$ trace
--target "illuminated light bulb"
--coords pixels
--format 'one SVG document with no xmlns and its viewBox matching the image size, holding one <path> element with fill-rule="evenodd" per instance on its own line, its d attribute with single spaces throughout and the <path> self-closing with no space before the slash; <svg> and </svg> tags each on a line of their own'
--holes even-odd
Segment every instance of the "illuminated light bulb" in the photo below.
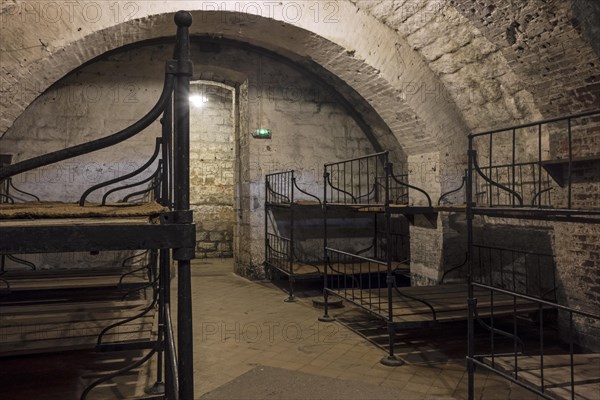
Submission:
<svg viewBox="0 0 600 400">
<path fill-rule="evenodd" d="M 207 98 L 201 95 L 191 95 L 189 98 L 189 99 L 193 106 L 198 107 L 198 108 L 203 107 L 204 103 L 205 103 L 209 100 Z"/>
</svg>

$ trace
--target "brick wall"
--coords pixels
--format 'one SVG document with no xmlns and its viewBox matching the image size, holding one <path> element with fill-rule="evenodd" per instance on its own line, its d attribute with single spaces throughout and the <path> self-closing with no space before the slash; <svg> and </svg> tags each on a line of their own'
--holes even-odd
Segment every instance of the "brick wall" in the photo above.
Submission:
<svg viewBox="0 0 600 400">
<path fill-rule="evenodd" d="M 558 267 L 559 286 L 558 293 L 561 303 L 574 308 L 597 315 L 600 302 L 600 227 L 596 225 L 567 223 L 555 223 L 554 228 L 554 241 Z M 580 317 L 574 317 L 575 341 L 581 345 L 599 351 L 600 349 L 600 322 Z M 563 336 L 569 338 L 569 321 L 567 313 L 562 313 L 559 321 Z"/>
</svg>

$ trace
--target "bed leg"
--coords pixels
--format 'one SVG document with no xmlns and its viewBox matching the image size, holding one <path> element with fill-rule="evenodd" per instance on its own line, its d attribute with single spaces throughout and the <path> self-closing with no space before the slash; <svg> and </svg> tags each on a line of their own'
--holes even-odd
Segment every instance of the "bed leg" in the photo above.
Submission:
<svg viewBox="0 0 600 400">
<path fill-rule="evenodd" d="M 335 318 L 330 317 L 328 313 L 328 298 L 329 294 L 328 294 L 327 290 L 324 289 L 324 314 L 323 316 L 318 318 L 318 321 L 323 322 L 334 322 Z"/>
<path fill-rule="evenodd" d="M 387 327 L 388 331 L 389 341 L 389 354 L 385 357 L 380 360 L 381 364 L 386 366 L 395 367 L 400 366 L 404 364 L 404 362 L 396 357 L 394 353 L 394 344 L 395 330 L 394 326 L 389 322 Z"/>
<path fill-rule="evenodd" d="M 295 302 L 298 300 L 297 299 L 294 293 L 294 281 L 295 281 L 294 277 L 290 275 L 289 278 L 289 296 L 283 301 L 286 302 Z"/>
<path fill-rule="evenodd" d="M 397 356 L 391 356 L 387 355 L 389 356 L 383 357 L 380 361 L 380 363 L 385 366 L 394 367 L 400 366 L 404 365 L 404 362 L 396 357 Z"/>
<path fill-rule="evenodd" d="M 157 352 L 157 357 L 156 368 L 157 370 L 155 383 L 144 390 L 146 394 L 155 395 L 165 394 L 165 384 L 163 379 L 164 354 L 165 350 L 166 336 L 164 332 L 165 324 L 165 296 L 166 292 L 165 287 L 169 282 L 165 275 L 166 269 L 170 267 L 165 261 L 164 254 L 165 250 L 161 250 L 160 255 L 160 260 L 158 274 L 159 278 L 158 297 L 159 295 L 158 308 L 158 342 L 162 343 Z M 158 257 L 157 251 L 152 249 L 151 253 L 153 258 Z"/>
</svg>

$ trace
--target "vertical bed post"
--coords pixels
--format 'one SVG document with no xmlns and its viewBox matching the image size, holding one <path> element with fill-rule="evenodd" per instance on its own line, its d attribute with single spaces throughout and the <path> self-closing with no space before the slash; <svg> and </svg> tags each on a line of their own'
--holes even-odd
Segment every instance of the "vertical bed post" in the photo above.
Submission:
<svg viewBox="0 0 600 400">
<path fill-rule="evenodd" d="M 190 58 L 189 27 L 192 23 L 192 16 L 189 12 L 180 11 L 175 14 L 175 21 L 178 27 L 177 32 L 177 43 L 175 52 L 176 68 L 176 82 L 174 94 L 174 124 L 175 128 L 174 143 L 174 183 L 175 217 L 179 223 L 191 224 L 193 220 L 190 205 L 190 186 L 189 179 L 190 175 L 189 156 L 190 149 L 189 130 L 189 90 L 193 67 Z M 174 259 L 178 260 L 178 298 L 177 321 L 178 349 L 179 399 L 194 399 L 193 337 L 190 260 L 194 257 L 194 249 L 183 248 L 174 250 Z"/>
<path fill-rule="evenodd" d="M 289 270 L 289 295 L 285 302 L 295 302 L 296 300 L 294 292 L 294 287 L 295 279 L 293 267 L 294 265 L 294 228 L 295 230 L 294 222 L 294 191 L 295 175 L 292 169 L 290 179 L 290 233 L 289 252 L 288 256 Z"/>
<path fill-rule="evenodd" d="M 264 265 L 266 277 L 272 279 L 273 277 L 271 272 L 271 268 L 269 264 L 269 244 L 268 229 L 268 220 L 269 198 L 269 176 L 267 173 L 265 176 L 265 191 L 264 214 L 264 238 L 265 242 L 264 249 Z"/>
<path fill-rule="evenodd" d="M 159 257 L 159 250 L 151 250 L 152 263 L 154 264 L 158 278 L 158 325 L 157 340 L 158 344 L 156 370 L 156 380 L 154 384 L 146 389 L 145 392 L 153 395 L 165 393 L 165 384 L 163 378 L 164 357 L 166 353 L 165 338 L 165 323 L 164 319 L 165 313 L 165 286 L 169 284 L 164 278 L 164 271 L 165 267 L 163 263 L 163 256 L 164 250 L 160 249 L 160 259 Z"/>
<path fill-rule="evenodd" d="M 323 217 L 324 251 L 323 261 L 324 271 L 323 296 L 324 296 L 324 315 L 317 319 L 322 322 L 333 322 L 334 318 L 330 317 L 328 313 L 328 294 L 327 290 L 328 274 L 328 255 L 327 248 L 328 244 L 327 235 L 327 186 L 329 177 L 329 173 L 327 169 L 327 164 L 324 165 L 323 180 L 324 178 L 323 187 L 323 201 L 322 205 Z"/>
<path fill-rule="evenodd" d="M 389 345 L 389 353 L 387 357 L 382 358 L 380 362 L 386 366 L 400 366 L 405 363 L 396 357 L 394 351 L 395 330 L 393 316 L 393 287 L 395 283 L 395 279 L 393 275 L 391 265 L 392 265 L 391 224 L 390 193 L 389 185 L 392 172 L 392 166 L 388 159 L 388 154 L 386 153 L 384 158 L 385 184 L 384 190 L 385 224 L 386 250 L 386 257 L 387 271 L 386 275 L 388 315 L 387 325 Z"/>
<path fill-rule="evenodd" d="M 172 372 L 168 361 L 171 355 L 166 344 L 169 338 L 170 332 L 167 332 L 165 319 L 166 315 L 165 309 L 170 306 L 169 294 L 170 288 L 169 249 L 160 249 L 159 251 L 158 310 L 158 336 L 159 348 L 157 352 L 157 368 L 156 381 L 153 386 L 147 389 L 145 393 L 152 394 L 158 394 L 163 393 L 170 399 L 174 393 L 170 393 L 165 384 L 171 378 Z M 168 101 L 161 120 L 162 127 L 161 144 L 163 167 L 161 181 L 159 188 L 158 202 L 164 206 L 171 207 L 172 202 L 171 195 L 171 179 L 170 175 L 172 168 L 170 163 L 171 157 L 172 123 L 172 95 Z"/>
<path fill-rule="evenodd" d="M 473 220 L 474 216 L 473 211 L 474 206 L 472 189 L 474 160 L 477 155 L 473 148 L 473 136 L 469 134 L 468 166 L 466 188 L 466 209 L 467 231 L 467 248 L 468 272 L 467 276 L 468 284 L 468 338 L 467 361 L 468 383 L 468 400 L 474 400 L 474 370 L 475 366 L 473 361 L 474 353 L 474 315 L 476 304 L 476 300 L 474 297 L 474 293 L 472 277 L 472 256 L 473 234 Z"/>
</svg>

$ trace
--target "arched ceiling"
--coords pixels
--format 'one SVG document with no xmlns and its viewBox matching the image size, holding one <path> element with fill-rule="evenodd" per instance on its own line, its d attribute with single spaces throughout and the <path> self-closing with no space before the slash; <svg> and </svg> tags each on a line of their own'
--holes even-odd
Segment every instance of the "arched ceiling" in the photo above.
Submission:
<svg viewBox="0 0 600 400">
<path fill-rule="evenodd" d="M 53 83 L 81 64 L 115 48 L 145 40 L 169 36 L 175 33 L 171 15 L 179 9 L 191 10 L 196 18 L 191 30 L 193 35 L 222 37 L 246 42 L 283 55 L 299 63 L 320 65 L 351 87 L 366 100 L 388 125 L 408 155 L 463 147 L 466 132 L 471 129 L 482 129 L 500 124 L 598 106 L 600 63 L 589 41 L 590 32 L 587 21 L 572 22 L 584 0 L 565 1 L 543 0 L 496 2 L 465 0 L 341 0 L 325 2 L 161 1 L 103 2 L 84 0 L 76 2 L 33 2 L 10 0 L 2 2 L 0 41 L 0 84 L 1 100 L 0 133 L 5 132 L 30 102 Z"/>
</svg>

